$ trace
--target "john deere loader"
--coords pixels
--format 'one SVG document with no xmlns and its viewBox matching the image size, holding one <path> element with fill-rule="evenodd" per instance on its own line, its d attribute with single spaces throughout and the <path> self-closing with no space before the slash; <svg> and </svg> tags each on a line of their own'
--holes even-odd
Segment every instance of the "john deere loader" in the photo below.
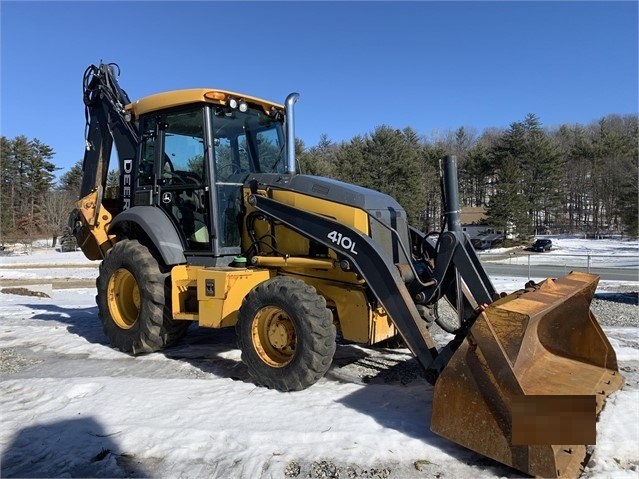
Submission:
<svg viewBox="0 0 639 479">
<path fill-rule="evenodd" d="M 399 335 L 421 365 L 434 390 L 431 430 L 456 443 L 532 475 L 547 477 L 578 477 L 587 458 L 587 446 L 596 444 L 595 423 L 606 397 L 623 385 L 612 347 L 589 308 L 599 278 L 576 271 L 560 279 L 549 279 L 506 296 L 496 292 L 460 225 L 455 158 L 449 156 L 441 161 L 445 227 L 436 242 L 408 224 L 405 211 L 393 198 L 381 193 L 327 178 L 297 174 L 294 144 L 294 92 L 281 104 L 235 92 L 204 88 L 164 92 L 134 101 L 119 87 L 114 63 L 87 67 L 83 81 L 87 123 L 82 185 L 79 200 L 70 221 L 81 249 L 90 260 L 101 260 L 97 289 L 98 316 L 113 347 L 133 355 L 154 352 L 178 342 L 193 321 L 203 328 L 235 327 L 242 358 L 256 383 L 282 391 L 297 391 L 315 384 L 331 366 L 338 332 L 345 340 L 370 346 Z M 436 305 L 443 298 L 456 308 L 460 322 L 452 328 L 439 320 Z M 437 348 L 427 328 L 435 320 L 455 335 L 450 344 Z M 109 165 L 113 143 L 117 150 L 117 165 Z"/>
</svg>

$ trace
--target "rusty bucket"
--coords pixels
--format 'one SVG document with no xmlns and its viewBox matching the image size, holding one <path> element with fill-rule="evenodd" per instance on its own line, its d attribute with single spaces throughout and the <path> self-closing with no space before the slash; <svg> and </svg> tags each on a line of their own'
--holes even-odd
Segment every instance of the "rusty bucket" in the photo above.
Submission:
<svg viewBox="0 0 639 479">
<path fill-rule="evenodd" d="M 573 272 L 558 280 L 549 279 L 534 287 L 511 294 L 493 303 L 480 315 L 435 384 L 431 422 L 432 431 L 457 443 L 531 475 L 545 477 L 575 478 L 580 475 L 587 457 L 587 446 L 596 444 L 596 420 L 608 395 L 622 387 L 625 379 L 619 374 L 615 352 L 589 308 L 599 279 L 596 275 Z"/>
</svg>

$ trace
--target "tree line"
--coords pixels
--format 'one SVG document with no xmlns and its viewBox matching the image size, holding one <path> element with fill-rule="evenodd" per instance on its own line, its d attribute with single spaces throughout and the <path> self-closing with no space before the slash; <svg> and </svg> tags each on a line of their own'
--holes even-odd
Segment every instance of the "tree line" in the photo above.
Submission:
<svg viewBox="0 0 639 479">
<path fill-rule="evenodd" d="M 406 210 L 411 223 L 425 231 L 438 231 L 441 227 L 441 198 L 439 160 L 447 155 L 455 155 L 458 163 L 461 206 L 485 207 L 487 223 L 499 231 L 527 235 L 551 232 L 638 235 L 639 123 L 637 115 L 609 115 L 589 125 L 563 125 L 557 128 L 544 128 L 535 114 L 529 114 L 523 120 L 514 122 L 506 129 L 489 128 L 480 134 L 465 126 L 434 137 L 421 136 L 412 128 L 396 129 L 386 125 L 379 126 L 371 132 L 336 143 L 323 134 L 317 145 L 308 148 L 298 138 L 296 149 L 302 172 L 337 179 L 383 192 L 395 197 Z M 38 140 L 20 136 L 11 139 L 1 136 L 0 141 L 0 241 L 27 240 L 48 235 L 54 238 L 64 233 L 69 215 L 77 198 L 82 173 L 80 160 L 57 180 L 53 149 Z M 113 181 L 117 173 L 111 171 Z"/>
<path fill-rule="evenodd" d="M 542 127 L 540 120 L 532 113 L 522 120 L 514 122 L 506 130 L 488 129 L 480 134 L 464 126 L 434 138 L 420 137 L 411 127 L 400 130 L 384 125 L 378 127 L 371 133 L 335 144 L 324 134 L 317 145 L 307 149 L 298 142 L 297 148 L 302 169 L 306 173 L 330 177 L 381 191 L 394 196 L 407 211 L 410 222 L 425 231 L 439 230 L 441 220 L 441 194 L 438 161 L 449 153 L 457 157 L 461 206 L 485 207 L 487 223 L 497 230 L 525 235 L 540 234 L 545 232 L 601 234 L 618 233 L 634 236 L 638 235 L 638 166 L 639 124 L 637 115 L 609 115 L 589 125 L 565 125 L 552 129 Z"/>
</svg>

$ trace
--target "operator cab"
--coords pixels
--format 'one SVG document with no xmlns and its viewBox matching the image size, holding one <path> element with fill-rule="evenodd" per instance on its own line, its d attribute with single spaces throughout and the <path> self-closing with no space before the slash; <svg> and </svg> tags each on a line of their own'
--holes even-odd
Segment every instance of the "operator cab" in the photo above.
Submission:
<svg viewBox="0 0 639 479">
<path fill-rule="evenodd" d="M 174 224 L 181 237 L 186 255 L 192 263 L 211 264 L 211 258 L 232 257 L 241 253 L 241 229 L 242 187 L 251 173 L 287 173 L 286 147 L 282 107 L 251 102 L 225 93 L 207 91 L 203 99 L 226 97 L 223 104 L 204 101 L 141 113 L 138 117 L 139 131 L 142 137 L 139 149 L 137 175 L 133 205 L 155 205 L 164 210 Z M 134 111 L 145 105 L 145 99 L 131 106 Z M 212 264 L 225 264 L 225 260 L 221 258 Z M 153 102 L 165 105 L 170 102 L 165 100 Z M 183 92 L 200 92 L 188 90 Z"/>
</svg>

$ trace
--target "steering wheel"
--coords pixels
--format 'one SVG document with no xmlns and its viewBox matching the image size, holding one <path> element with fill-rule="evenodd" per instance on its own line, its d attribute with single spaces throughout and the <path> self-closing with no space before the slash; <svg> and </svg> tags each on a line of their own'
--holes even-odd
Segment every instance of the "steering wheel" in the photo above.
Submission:
<svg viewBox="0 0 639 479">
<path fill-rule="evenodd" d="M 241 172 L 240 168 L 232 163 L 228 163 L 220 166 L 219 163 L 216 167 L 216 175 L 217 181 L 225 181 L 231 177 Z"/>
<path fill-rule="evenodd" d="M 201 181 L 194 173 L 186 172 L 178 170 L 172 171 L 163 171 L 163 178 L 171 184 L 178 185 L 199 185 Z"/>
</svg>

